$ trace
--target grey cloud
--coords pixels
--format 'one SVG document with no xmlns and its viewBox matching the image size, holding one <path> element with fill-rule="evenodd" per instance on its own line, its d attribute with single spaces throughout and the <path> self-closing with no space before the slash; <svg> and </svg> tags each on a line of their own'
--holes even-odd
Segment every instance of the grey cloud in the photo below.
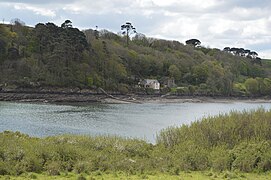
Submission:
<svg viewBox="0 0 271 180">
<path fill-rule="evenodd" d="M 271 5 L 271 1 L 269 0 L 229 0 L 225 1 L 229 6 L 234 7 L 252 8 L 259 7 L 257 8 L 261 8 L 270 7 Z"/>
<path fill-rule="evenodd" d="M 117 14 L 113 13 L 109 15 L 107 14 L 92 15 L 86 14 L 81 14 L 79 19 L 77 14 L 70 14 L 62 10 L 61 11 L 61 16 L 67 19 L 71 19 L 73 23 L 74 26 L 82 28 L 82 29 L 93 28 L 97 26 L 101 29 L 107 29 L 116 33 L 116 32 L 120 31 L 120 26 L 121 24 L 126 22 L 127 21 L 131 21 L 135 27 L 136 27 L 138 32 L 145 34 L 147 34 L 154 29 L 157 28 L 160 23 L 167 20 L 165 17 L 162 17 L 158 14 L 153 14 L 151 18 L 149 18 L 140 13 L 134 14 Z"/>
<path fill-rule="evenodd" d="M 258 51 L 260 50 L 261 51 L 270 50 L 271 48 L 271 39 L 270 37 L 269 42 L 260 43 L 252 44 L 248 45 L 248 48 L 251 49 Z"/>
<path fill-rule="evenodd" d="M 0 4 L 1 3 L 15 3 L 30 4 L 46 4 L 50 3 L 55 4 L 65 4 L 74 2 L 77 0 L 1 0 Z"/>
</svg>

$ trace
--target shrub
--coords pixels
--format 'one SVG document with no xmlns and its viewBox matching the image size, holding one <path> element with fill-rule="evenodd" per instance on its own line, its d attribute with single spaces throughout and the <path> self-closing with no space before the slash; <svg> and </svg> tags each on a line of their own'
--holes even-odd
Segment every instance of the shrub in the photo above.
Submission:
<svg viewBox="0 0 271 180">
<path fill-rule="evenodd" d="M 214 147 L 210 153 L 210 158 L 209 156 L 211 163 L 211 167 L 216 171 L 220 171 L 230 170 L 231 168 L 232 159 L 229 150 L 224 146 L 220 146 L 218 147 Z"/>
<path fill-rule="evenodd" d="M 271 149 L 270 143 L 269 143 L 265 141 L 260 141 L 262 142 L 248 142 L 240 143 L 242 144 L 236 146 L 232 151 L 234 158 L 234 160 L 232 164 L 232 169 L 237 169 L 246 172 L 251 172 L 256 169 L 263 171 L 267 171 L 270 167 L 269 162 L 270 164 L 270 157 L 266 158 L 266 153 L 270 154 L 270 147 Z"/>
<path fill-rule="evenodd" d="M 177 87 L 176 90 L 179 95 L 188 95 L 190 92 L 188 88 L 189 87 Z"/>
<path fill-rule="evenodd" d="M 241 83 L 235 83 L 233 86 L 233 94 L 239 96 L 243 96 L 247 95 L 247 91 L 245 85 Z"/>
<path fill-rule="evenodd" d="M 39 159 L 36 157 L 32 155 L 33 156 L 28 156 L 21 161 L 20 164 L 20 168 L 22 171 L 23 172 L 37 172 L 37 173 L 41 172 L 43 168 L 42 167 L 41 159 Z"/>
<path fill-rule="evenodd" d="M 207 150 L 199 146 L 193 142 L 189 141 L 186 142 L 180 145 L 175 148 L 176 154 L 179 159 L 179 162 L 177 162 L 181 169 L 182 170 L 187 170 L 198 171 L 205 170 L 209 167 L 208 152 Z"/>
<path fill-rule="evenodd" d="M 128 85 L 124 84 L 119 84 L 118 87 L 118 91 L 122 94 L 127 94 L 129 92 L 128 87 Z"/>
<path fill-rule="evenodd" d="M 77 178 L 77 180 L 86 180 L 86 179 L 81 173 Z"/>
<path fill-rule="evenodd" d="M 92 169 L 93 164 L 90 162 L 84 161 L 80 161 L 78 162 L 74 165 L 74 172 L 78 174 L 82 173 L 86 173 L 93 170 Z"/>
<path fill-rule="evenodd" d="M 60 175 L 61 167 L 60 163 L 58 162 L 51 162 L 47 164 L 45 168 L 50 176 L 55 176 Z"/>
<path fill-rule="evenodd" d="M 8 171 L 7 167 L 5 163 L 0 161 L 0 175 L 5 175 L 9 174 Z"/>
<path fill-rule="evenodd" d="M 28 177 L 31 179 L 37 179 L 37 175 L 31 173 Z"/>
<path fill-rule="evenodd" d="M 244 83 L 247 90 L 251 95 L 258 95 L 259 91 L 258 82 L 256 79 L 250 78 L 246 80 L 245 83 Z"/>
<path fill-rule="evenodd" d="M 194 95 L 195 91 L 196 93 L 197 86 L 189 85 L 188 87 L 189 93 L 190 95 Z"/>
</svg>

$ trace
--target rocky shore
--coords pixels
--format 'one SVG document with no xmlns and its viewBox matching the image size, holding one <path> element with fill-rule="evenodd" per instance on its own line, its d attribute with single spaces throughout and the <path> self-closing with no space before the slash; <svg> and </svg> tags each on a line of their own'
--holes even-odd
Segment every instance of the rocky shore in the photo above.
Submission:
<svg viewBox="0 0 271 180">
<path fill-rule="evenodd" d="M 189 102 L 194 103 L 209 102 L 218 103 L 216 102 L 226 103 L 240 101 L 249 102 L 253 103 L 254 102 L 262 102 L 271 103 L 271 98 L 259 98 L 237 97 L 207 97 L 199 96 L 201 97 L 183 96 L 177 96 L 169 95 L 165 96 L 157 95 L 149 95 L 135 94 L 123 95 L 115 93 L 109 95 L 102 92 L 79 91 L 35 91 L 31 90 L 9 91 L 5 91 L 1 90 L 0 93 L 0 101 L 30 102 L 53 103 L 147 103 L 182 103 Z"/>
<path fill-rule="evenodd" d="M 0 92 L 0 101 L 11 101 L 30 102 L 44 102 L 44 103 L 48 102 L 52 103 L 53 102 L 87 102 L 91 103 L 100 102 L 105 98 L 105 96 L 101 94 L 95 94 L 95 95 L 79 93 L 74 93 L 46 92 Z"/>
</svg>

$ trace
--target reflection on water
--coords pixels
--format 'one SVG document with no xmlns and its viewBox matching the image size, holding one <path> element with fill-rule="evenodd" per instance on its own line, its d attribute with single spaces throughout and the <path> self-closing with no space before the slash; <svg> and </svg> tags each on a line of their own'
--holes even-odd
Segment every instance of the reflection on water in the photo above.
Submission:
<svg viewBox="0 0 271 180">
<path fill-rule="evenodd" d="M 0 131 L 9 130 L 16 131 L 20 131 L 27 134 L 40 137 L 45 136 L 63 134 L 67 133 L 78 134 L 100 135 L 107 134 L 119 135 L 121 136 L 142 138 L 150 142 L 155 142 L 155 136 L 160 130 L 169 126 L 178 126 L 182 124 L 188 124 L 192 121 L 198 120 L 203 117 L 216 115 L 222 113 L 226 113 L 235 110 L 239 111 L 259 108 L 262 107 L 270 110 L 271 104 L 267 103 L 244 103 L 240 102 L 232 103 L 191 103 L 147 104 L 101 104 L 79 105 L 66 105 L 44 104 L 5 102 L 0 102 Z"/>
</svg>

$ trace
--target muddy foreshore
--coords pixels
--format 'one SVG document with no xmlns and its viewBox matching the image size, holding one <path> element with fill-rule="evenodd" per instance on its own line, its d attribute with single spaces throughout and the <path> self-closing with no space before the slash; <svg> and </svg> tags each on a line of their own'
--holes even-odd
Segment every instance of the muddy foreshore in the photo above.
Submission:
<svg viewBox="0 0 271 180">
<path fill-rule="evenodd" d="M 52 91 L 53 90 L 48 91 L 26 90 L 13 90 L 5 91 L 1 90 L 0 93 L 0 101 L 28 102 L 56 103 L 182 103 L 189 102 L 194 103 L 209 102 L 218 103 L 216 102 L 224 103 L 228 103 L 232 102 L 241 101 L 255 103 L 271 103 L 271 98 L 269 97 L 254 98 L 246 97 L 221 97 L 199 96 L 181 96 L 167 95 L 167 96 L 156 94 L 157 95 L 135 94 L 130 94 L 124 95 L 117 93 L 105 94 L 101 92 L 83 91 L 78 92 L 78 91 L 67 90 L 63 91 L 64 90 Z"/>
</svg>

